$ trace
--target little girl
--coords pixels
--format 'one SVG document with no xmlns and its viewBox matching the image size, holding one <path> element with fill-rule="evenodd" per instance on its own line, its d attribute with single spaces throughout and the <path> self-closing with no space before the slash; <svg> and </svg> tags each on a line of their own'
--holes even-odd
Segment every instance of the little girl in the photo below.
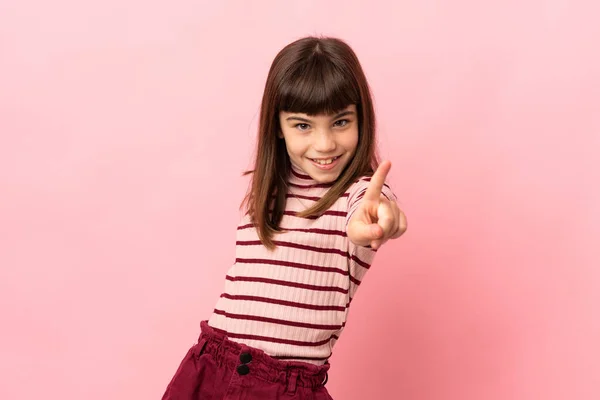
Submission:
<svg viewBox="0 0 600 400">
<path fill-rule="evenodd" d="M 339 39 L 306 37 L 289 44 L 275 57 L 269 72 L 262 101 L 255 163 L 248 192 L 243 204 L 246 213 L 237 229 L 236 260 L 226 275 L 225 289 L 209 319 L 201 322 L 201 333 L 197 344 L 189 350 L 167 388 L 162 399 L 331 399 L 325 387 L 332 349 L 344 328 L 351 302 L 378 249 L 389 239 L 398 238 L 406 229 L 406 219 L 385 179 L 391 167 L 390 162 L 378 163 L 375 139 L 375 117 L 368 84 L 356 55 L 348 45 Z"/>
</svg>

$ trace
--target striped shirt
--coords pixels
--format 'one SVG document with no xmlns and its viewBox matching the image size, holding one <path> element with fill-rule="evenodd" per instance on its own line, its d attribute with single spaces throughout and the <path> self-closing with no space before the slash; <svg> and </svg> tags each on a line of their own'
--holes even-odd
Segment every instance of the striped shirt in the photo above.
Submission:
<svg viewBox="0 0 600 400">
<path fill-rule="evenodd" d="M 263 246 L 249 217 L 245 215 L 237 229 L 236 261 L 226 274 L 225 289 L 208 321 L 211 327 L 227 335 L 230 339 L 262 350 L 272 357 L 284 360 L 302 361 L 320 365 L 327 361 L 345 326 L 350 304 L 375 255 L 375 251 L 367 247 L 357 246 L 348 240 L 346 233 L 347 223 L 363 197 L 370 178 L 364 177 L 352 185 L 330 208 L 317 218 L 301 218 L 294 215 L 318 201 L 330 188 L 332 184 L 320 184 L 294 166 L 288 181 L 289 190 L 285 212 L 280 225 L 285 232 L 274 237 L 277 248 L 271 252 Z M 388 185 L 381 190 L 386 197 L 397 200 Z"/>
</svg>

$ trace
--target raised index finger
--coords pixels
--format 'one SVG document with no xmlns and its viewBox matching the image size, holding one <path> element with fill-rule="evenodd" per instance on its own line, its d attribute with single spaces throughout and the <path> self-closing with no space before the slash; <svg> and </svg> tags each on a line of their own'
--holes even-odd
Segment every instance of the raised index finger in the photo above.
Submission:
<svg viewBox="0 0 600 400">
<path fill-rule="evenodd" d="M 379 201 L 383 185 L 384 185 L 387 175 L 391 168 L 391 161 L 385 161 L 380 164 L 378 168 L 372 176 L 364 196 L 363 200 Z"/>
</svg>

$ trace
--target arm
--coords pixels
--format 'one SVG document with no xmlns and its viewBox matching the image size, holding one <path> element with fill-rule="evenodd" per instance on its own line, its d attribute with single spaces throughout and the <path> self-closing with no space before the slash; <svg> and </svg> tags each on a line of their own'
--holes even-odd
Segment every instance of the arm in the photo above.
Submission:
<svg viewBox="0 0 600 400">
<path fill-rule="evenodd" d="M 381 193 L 384 186 L 386 177 L 392 167 L 390 161 L 385 161 L 379 167 L 372 177 L 362 199 L 354 199 L 354 205 L 350 207 L 355 210 L 351 216 L 346 229 L 349 240 L 356 245 L 361 246 L 370 246 L 374 249 L 379 249 L 387 240 L 399 238 L 407 230 L 407 223 L 406 216 L 399 208 L 393 196 L 386 196 Z M 355 202 L 359 202 L 357 206 Z"/>
</svg>

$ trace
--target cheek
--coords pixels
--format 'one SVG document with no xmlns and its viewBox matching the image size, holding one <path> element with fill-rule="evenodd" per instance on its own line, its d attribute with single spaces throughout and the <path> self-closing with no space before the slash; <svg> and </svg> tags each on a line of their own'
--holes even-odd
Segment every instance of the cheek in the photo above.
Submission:
<svg viewBox="0 0 600 400">
<path fill-rule="evenodd" d="M 358 144 L 358 130 L 354 130 L 348 134 L 344 139 L 344 143 L 343 144 L 345 149 L 348 151 L 353 153 L 355 151 Z"/>
<path fill-rule="evenodd" d="M 301 155 L 305 152 L 307 147 L 303 140 L 299 139 L 301 138 L 294 137 L 290 135 L 286 135 L 285 141 L 287 150 L 290 155 Z"/>
</svg>

